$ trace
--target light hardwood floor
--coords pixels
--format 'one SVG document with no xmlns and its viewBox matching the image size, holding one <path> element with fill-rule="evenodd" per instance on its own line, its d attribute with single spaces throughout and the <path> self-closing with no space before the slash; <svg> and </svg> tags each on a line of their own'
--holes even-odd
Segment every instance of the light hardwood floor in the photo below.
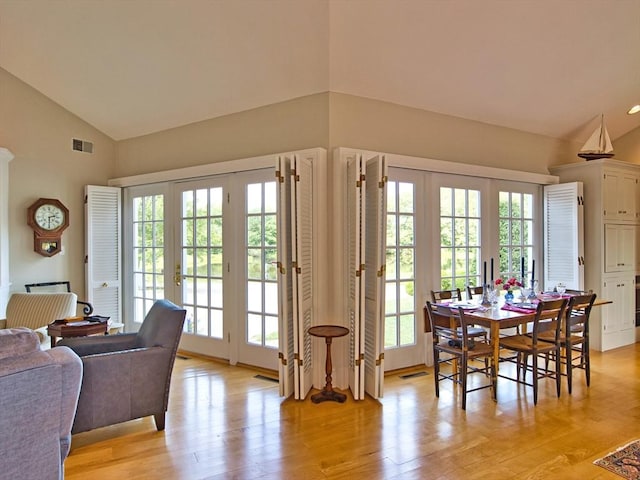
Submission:
<svg viewBox="0 0 640 480">
<path fill-rule="evenodd" d="M 427 374 L 402 379 L 397 371 L 385 377 L 385 396 L 379 402 L 370 398 L 356 403 L 350 396 L 345 404 L 329 402 L 318 404 L 279 398 L 277 383 L 255 377 L 256 371 L 197 358 L 176 359 L 165 432 L 157 432 L 151 417 L 75 435 L 65 467 L 67 480 L 102 479 L 420 479 L 620 479 L 592 462 L 631 440 L 640 439 L 640 344 L 604 353 L 592 352 L 592 387 L 586 388 L 582 370 L 576 373 L 572 395 L 568 395 L 565 381 L 560 399 L 556 398 L 554 382 L 542 379 L 537 407 L 533 405 L 531 389 L 499 378 L 497 403 L 491 402 L 489 389 L 469 393 L 466 412 L 459 408 L 458 388 L 447 382 L 442 382 L 440 399 L 435 398 L 431 367 L 416 370 Z"/>
</svg>

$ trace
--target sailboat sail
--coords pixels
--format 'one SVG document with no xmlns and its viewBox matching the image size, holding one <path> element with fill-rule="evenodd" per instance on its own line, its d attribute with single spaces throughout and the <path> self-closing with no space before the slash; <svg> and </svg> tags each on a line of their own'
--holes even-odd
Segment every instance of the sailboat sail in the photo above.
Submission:
<svg viewBox="0 0 640 480">
<path fill-rule="evenodd" d="M 603 115 L 601 117 L 601 122 L 599 126 L 588 139 L 578 154 L 579 157 L 591 160 L 601 158 L 609 158 L 614 156 L 613 147 L 608 132 L 604 123 Z"/>
</svg>

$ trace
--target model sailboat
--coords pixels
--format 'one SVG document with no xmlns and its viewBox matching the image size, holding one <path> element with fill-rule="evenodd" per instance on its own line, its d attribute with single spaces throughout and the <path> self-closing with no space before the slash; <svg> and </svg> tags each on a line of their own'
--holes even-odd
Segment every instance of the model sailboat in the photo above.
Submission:
<svg viewBox="0 0 640 480">
<path fill-rule="evenodd" d="M 604 119 L 602 114 L 600 125 L 594 132 L 582 148 L 578 154 L 578 156 L 587 160 L 591 160 L 603 158 L 610 158 L 614 156 L 613 149 L 609 135 L 604 123 Z"/>
</svg>

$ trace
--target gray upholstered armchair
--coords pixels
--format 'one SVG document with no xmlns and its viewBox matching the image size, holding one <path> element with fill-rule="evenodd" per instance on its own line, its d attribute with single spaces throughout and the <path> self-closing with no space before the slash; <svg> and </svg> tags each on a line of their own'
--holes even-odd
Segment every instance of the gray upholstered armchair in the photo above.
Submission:
<svg viewBox="0 0 640 480">
<path fill-rule="evenodd" d="M 166 300 L 158 300 L 152 307 L 145 318 L 138 333 L 62 339 L 57 345 L 68 346 L 81 357 L 84 367 L 84 373 L 78 406 L 71 433 L 77 433 L 142 417 L 153 415 L 158 430 L 164 430 L 172 370 L 178 345 L 181 336 L 186 311 Z"/>
<path fill-rule="evenodd" d="M 78 356 L 67 347 L 41 351 L 38 335 L 29 328 L 0 329 L 0 430 L 3 438 L 0 444 L 0 477 L 15 480 L 45 480 L 62 479 L 64 475 L 63 463 L 69 452 L 71 440 L 71 430 L 81 385 L 82 363 Z"/>
</svg>

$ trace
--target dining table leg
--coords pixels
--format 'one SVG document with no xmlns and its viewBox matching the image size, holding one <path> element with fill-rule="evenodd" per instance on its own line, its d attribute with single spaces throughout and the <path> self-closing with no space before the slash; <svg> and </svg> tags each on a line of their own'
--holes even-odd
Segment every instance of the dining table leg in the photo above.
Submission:
<svg viewBox="0 0 640 480">
<path fill-rule="evenodd" d="M 492 322 L 490 329 L 490 340 L 493 347 L 494 352 L 493 354 L 494 358 L 495 370 L 496 378 L 499 370 L 499 352 L 500 348 L 499 343 L 499 330 L 500 330 L 498 322 Z"/>
</svg>

